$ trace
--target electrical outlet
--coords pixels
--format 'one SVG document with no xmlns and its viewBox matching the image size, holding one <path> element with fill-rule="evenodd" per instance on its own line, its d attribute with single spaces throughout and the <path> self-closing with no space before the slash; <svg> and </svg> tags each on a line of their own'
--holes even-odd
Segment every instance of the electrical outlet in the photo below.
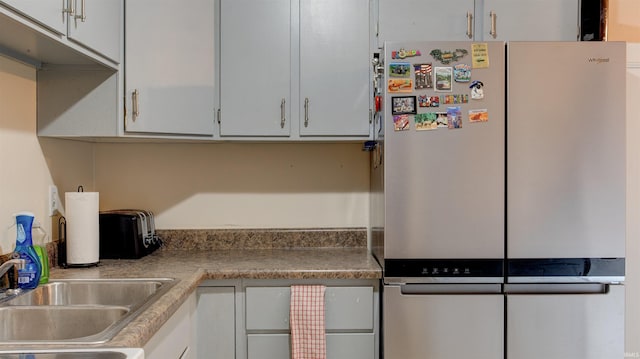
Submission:
<svg viewBox="0 0 640 359">
<path fill-rule="evenodd" d="M 48 214 L 50 217 L 54 215 L 58 209 L 58 190 L 56 186 L 54 185 L 50 185 L 49 187 L 48 204 L 49 212 Z"/>
</svg>

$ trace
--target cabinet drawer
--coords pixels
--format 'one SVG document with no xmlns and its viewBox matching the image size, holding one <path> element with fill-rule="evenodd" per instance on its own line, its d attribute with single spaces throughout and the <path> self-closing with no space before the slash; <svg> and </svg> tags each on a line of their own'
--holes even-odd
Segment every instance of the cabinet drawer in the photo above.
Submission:
<svg viewBox="0 0 640 359">
<path fill-rule="evenodd" d="M 375 342 L 373 333 L 338 333 L 326 335 L 327 347 L 327 359 L 373 359 L 375 355 Z M 290 336 L 287 334 L 250 334 L 248 337 L 248 359 L 281 359 L 290 358 Z"/>
<path fill-rule="evenodd" d="M 373 287 L 364 286 L 362 287 L 327 287 L 325 294 L 325 325 L 327 330 L 373 330 Z M 246 324 L 247 330 L 289 330 L 290 293 L 290 287 L 246 287 Z"/>
</svg>

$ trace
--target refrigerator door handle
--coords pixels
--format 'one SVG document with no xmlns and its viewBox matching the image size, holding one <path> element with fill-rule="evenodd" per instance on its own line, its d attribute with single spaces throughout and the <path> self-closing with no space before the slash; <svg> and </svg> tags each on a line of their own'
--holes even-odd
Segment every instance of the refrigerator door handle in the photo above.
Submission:
<svg viewBox="0 0 640 359">
<path fill-rule="evenodd" d="M 501 294 L 501 284 L 406 284 L 400 286 L 400 291 L 402 295 L 440 295 L 463 294 Z"/>
<path fill-rule="evenodd" d="M 608 294 L 610 290 L 610 284 L 596 283 L 562 284 L 548 284 L 504 284 L 504 294 L 544 294 L 548 295 L 559 294 L 559 295 L 566 294 Z"/>
<path fill-rule="evenodd" d="M 467 12 L 467 30 L 466 35 L 467 35 L 469 39 L 473 39 L 473 15 L 471 12 Z"/>
</svg>

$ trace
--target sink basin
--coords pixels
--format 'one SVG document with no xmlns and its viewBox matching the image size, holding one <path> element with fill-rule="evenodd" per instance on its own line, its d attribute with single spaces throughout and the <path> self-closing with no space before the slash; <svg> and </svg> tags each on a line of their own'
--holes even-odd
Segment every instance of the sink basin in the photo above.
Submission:
<svg viewBox="0 0 640 359">
<path fill-rule="evenodd" d="M 128 308 L 103 306 L 98 307 L 88 306 L 76 307 L 42 306 L 36 307 L 25 306 L 21 307 L 6 307 L 0 308 L 0 341 L 56 341 L 95 336 L 101 333 L 120 320 L 129 312 Z"/>
<path fill-rule="evenodd" d="M 38 306 L 43 305 L 63 306 L 76 305 L 109 305 L 135 307 L 145 301 L 162 287 L 165 282 L 157 280 L 96 280 L 92 281 L 86 280 L 74 281 L 54 281 L 26 292 L 6 302 L 9 306 L 20 305 Z"/>
<path fill-rule="evenodd" d="M 53 343 L 78 344 L 103 343 L 113 338 L 119 331 L 159 298 L 176 283 L 173 279 L 157 279 L 115 279 L 93 280 L 56 280 L 0 302 L 0 344 L 5 343 Z"/>
</svg>

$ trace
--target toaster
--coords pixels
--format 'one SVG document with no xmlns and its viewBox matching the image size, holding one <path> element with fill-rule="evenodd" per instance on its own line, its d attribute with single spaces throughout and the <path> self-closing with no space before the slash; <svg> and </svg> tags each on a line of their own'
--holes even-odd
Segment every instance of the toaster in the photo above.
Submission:
<svg viewBox="0 0 640 359">
<path fill-rule="evenodd" d="M 101 211 L 99 215 L 100 251 L 99 255 L 100 259 L 136 259 L 150 254 L 161 246 L 161 241 L 155 232 L 154 217 L 152 211 L 131 209 L 122 209 L 118 210 Z"/>
</svg>

